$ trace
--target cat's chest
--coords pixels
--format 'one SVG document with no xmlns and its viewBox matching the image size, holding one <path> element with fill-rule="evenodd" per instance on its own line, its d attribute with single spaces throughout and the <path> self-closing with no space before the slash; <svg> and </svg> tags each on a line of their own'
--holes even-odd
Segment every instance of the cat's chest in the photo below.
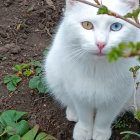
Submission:
<svg viewBox="0 0 140 140">
<path fill-rule="evenodd" d="M 70 68 L 66 68 L 67 70 L 63 73 L 64 79 L 64 84 L 66 89 L 72 93 L 73 93 L 76 95 L 86 99 L 87 97 L 87 100 L 108 100 L 105 98 L 114 98 L 117 96 L 121 96 L 122 93 L 124 97 L 132 91 L 133 87 L 133 80 L 131 75 L 130 74 L 129 69 L 123 69 L 119 72 L 117 68 L 113 67 L 113 66 L 109 68 L 107 66 L 103 65 L 93 65 L 87 69 L 82 69 L 82 67 L 78 67 L 78 66 L 72 69 Z"/>
</svg>

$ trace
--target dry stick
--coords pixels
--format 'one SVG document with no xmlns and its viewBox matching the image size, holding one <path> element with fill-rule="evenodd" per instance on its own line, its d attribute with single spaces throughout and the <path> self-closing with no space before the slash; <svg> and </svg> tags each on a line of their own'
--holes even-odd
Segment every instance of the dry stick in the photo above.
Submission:
<svg viewBox="0 0 140 140">
<path fill-rule="evenodd" d="M 134 52 L 123 53 L 122 56 L 123 57 L 128 58 L 129 57 L 140 56 L 140 51 L 139 50 L 134 53 Z"/>
<path fill-rule="evenodd" d="M 124 17 L 114 12 L 109 10 L 109 13 L 111 13 L 107 15 L 113 16 L 117 18 L 121 19 L 131 24 L 140 29 L 140 24 L 136 23 L 131 20 Z M 95 7 L 98 8 L 98 9 L 102 7 L 102 5 L 98 5 L 84 0 L 74 0 L 88 5 Z"/>
</svg>

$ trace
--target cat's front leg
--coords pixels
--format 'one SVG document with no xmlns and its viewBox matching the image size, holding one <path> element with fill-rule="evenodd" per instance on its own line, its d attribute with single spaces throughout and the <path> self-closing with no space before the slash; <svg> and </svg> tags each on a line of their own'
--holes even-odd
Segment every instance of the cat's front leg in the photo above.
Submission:
<svg viewBox="0 0 140 140">
<path fill-rule="evenodd" d="M 67 105 L 66 112 L 66 117 L 69 121 L 78 122 L 78 119 L 76 111 L 74 106 L 73 105 L 69 105 L 68 107 Z"/>
<path fill-rule="evenodd" d="M 97 110 L 95 118 L 93 133 L 93 140 L 109 140 L 109 139 L 111 136 L 111 127 L 112 123 L 115 119 L 116 117 L 120 112 L 122 108 L 121 102 L 119 105 L 119 103 L 117 104 L 111 103 L 113 104 L 110 104 L 98 107 Z"/>
<path fill-rule="evenodd" d="M 74 140 L 90 140 L 92 139 L 93 131 L 93 109 L 89 106 L 85 104 L 82 102 L 76 102 L 75 106 L 77 115 L 78 117 L 78 121 L 75 126 L 74 129 L 73 136 Z"/>
</svg>

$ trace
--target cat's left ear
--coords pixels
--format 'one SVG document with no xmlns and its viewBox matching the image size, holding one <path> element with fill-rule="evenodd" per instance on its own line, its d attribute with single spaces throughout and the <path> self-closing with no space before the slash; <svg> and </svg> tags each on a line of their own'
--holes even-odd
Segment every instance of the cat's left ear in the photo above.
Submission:
<svg viewBox="0 0 140 140">
<path fill-rule="evenodd" d="M 124 2 L 132 9 L 137 9 L 139 6 L 139 0 L 123 0 L 123 2 Z"/>
<path fill-rule="evenodd" d="M 73 0 L 66 0 L 66 10 L 68 10 L 72 8 L 75 4 L 77 1 Z"/>
</svg>

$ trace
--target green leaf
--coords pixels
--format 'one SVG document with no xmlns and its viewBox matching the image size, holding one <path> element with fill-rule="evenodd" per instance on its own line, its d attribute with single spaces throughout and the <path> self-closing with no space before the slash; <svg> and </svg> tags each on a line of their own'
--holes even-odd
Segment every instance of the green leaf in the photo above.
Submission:
<svg viewBox="0 0 140 140">
<path fill-rule="evenodd" d="M 134 115 L 136 119 L 140 121 L 140 110 L 139 110 L 135 112 Z"/>
<path fill-rule="evenodd" d="M 43 55 L 46 56 L 48 55 L 49 49 L 47 48 L 43 51 Z"/>
<path fill-rule="evenodd" d="M 22 80 L 21 78 L 15 75 L 9 75 L 4 78 L 4 83 L 7 84 L 7 89 L 10 91 L 15 91 L 16 89 L 17 84 Z"/>
<path fill-rule="evenodd" d="M 26 112 L 22 112 L 14 110 L 6 110 L 8 111 L 4 111 L 0 117 L 0 122 L 5 126 L 6 124 L 6 126 L 11 124 L 12 123 L 17 121 L 23 116 L 27 114 Z"/>
<path fill-rule="evenodd" d="M 25 134 L 28 130 L 29 127 L 28 124 L 26 124 L 23 122 L 25 124 L 19 123 L 10 122 L 12 123 L 8 125 L 5 129 L 8 135 L 17 135 L 15 134 L 21 135 Z"/>
<path fill-rule="evenodd" d="M 4 77 L 4 84 L 6 84 L 10 82 L 12 80 L 11 75 L 8 75 Z"/>
<path fill-rule="evenodd" d="M 27 112 L 24 112 L 13 110 L 9 110 L 12 114 L 12 112 L 13 111 L 13 114 L 15 111 L 15 113 L 13 117 L 14 121 L 18 121 L 20 119 L 24 116 L 27 115 Z"/>
<path fill-rule="evenodd" d="M 140 12 L 140 8 L 137 9 L 133 11 L 133 16 L 136 22 L 138 21 L 138 17 Z"/>
<path fill-rule="evenodd" d="M 16 65 L 13 67 L 14 70 L 19 72 L 20 71 L 21 72 L 25 69 L 29 68 L 31 66 L 28 64 L 22 63 L 24 64 Z"/>
<path fill-rule="evenodd" d="M 9 136 L 8 135 L 3 137 L 4 139 L 1 140 L 9 140 Z"/>
<path fill-rule="evenodd" d="M 12 136 L 7 140 L 20 140 L 20 136 L 18 135 L 14 135 Z"/>
<path fill-rule="evenodd" d="M 29 88 L 34 89 L 36 89 L 38 85 L 38 84 L 40 81 L 40 77 L 38 76 L 34 76 L 29 82 Z"/>
<path fill-rule="evenodd" d="M 2 134 L 4 130 L 4 126 L 0 121 L 0 134 Z"/>
<path fill-rule="evenodd" d="M 103 6 L 100 7 L 97 13 L 98 14 L 109 14 L 110 13 L 107 7 L 103 5 Z"/>
<path fill-rule="evenodd" d="M 34 72 L 30 69 L 26 69 L 23 74 L 23 75 L 28 77 L 32 75 L 33 73 Z"/>
<path fill-rule="evenodd" d="M 19 134 L 21 136 L 28 132 L 29 128 L 29 125 L 27 121 L 23 120 L 22 120 L 16 124 L 16 134 Z"/>
<path fill-rule="evenodd" d="M 22 73 L 22 70 L 21 65 L 15 65 L 13 68 L 13 70 L 17 71 L 21 71 Z"/>
<path fill-rule="evenodd" d="M 134 73 L 134 71 L 135 71 L 133 67 L 132 66 L 129 70 L 129 71 Z"/>
<path fill-rule="evenodd" d="M 132 13 L 128 13 L 123 17 L 128 18 L 132 18 L 133 16 L 133 14 Z"/>
<path fill-rule="evenodd" d="M 47 135 L 46 139 L 42 139 L 45 140 L 58 140 L 56 138 L 50 135 Z"/>
<path fill-rule="evenodd" d="M 122 139 L 123 140 L 131 140 L 130 134 L 126 134 Z"/>
<path fill-rule="evenodd" d="M 7 89 L 10 91 L 15 91 L 16 90 L 16 86 L 12 83 L 14 82 L 9 82 L 7 85 Z"/>
<path fill-rule="evenodd" d="M 5 129 L 8 135 L 16 135 L 17 134 L 16 131 L 15 127 L 11 126 L 7 126 Z"/>
<path fill-rule="evenodd" d="M 40 81 L 37 86 L 37 88 L 40 94 L 41 93 L 46 93 L 46 89 L 44 83 L 43 85 L 42 81 Z"/>
<path fill-rule="evenodd" d="M 33 60 L 29 63 L 33 66 L 36 67 L 41 67 L 42 65 L 40 61 Z"/>
<path fill-rule="evenodd" d="M 19 77 L 15 75 L 13 75 L 12 80 L 13 83 L 16 87 L 17 85 L 22 79 Z"/>
<path fill-rule="evenodd" d="M 137 22 L 138 21 L 138 17 L 140 12 L 140 8 L 133 10 L 132 13 L 128 13 L 123 17 L 128 18 L 132 18 Z"/>
<path fill-rule="evenodd" d="M 40 74 L 42 72 L 42 68 L 39 68 L 39 67 L 35 69 L 36 73 L 36 75 Z"/>
<path fill-rule="evenodd" d="M 39 129 L 39 125 L 35 125 L 37 126 L 33 126 L 35 127 L 33 128 L 24 135 L 22 136 L 21 140 L 34 140 L 35 137 Z"/>
<path fill-rule="evenodd" d="M 45 133 L 46 132 L 42 132 L 38 134 L 35 140 L 56 140 L 56 138 L 52 136 Z"/>
<path fill-rule="evenodd" d="M 35 140 L 41 140 L 45 138 L 46 138 L 47 134 L 44 132 L 42 132 L 38 134 Z"/>
</svg>

